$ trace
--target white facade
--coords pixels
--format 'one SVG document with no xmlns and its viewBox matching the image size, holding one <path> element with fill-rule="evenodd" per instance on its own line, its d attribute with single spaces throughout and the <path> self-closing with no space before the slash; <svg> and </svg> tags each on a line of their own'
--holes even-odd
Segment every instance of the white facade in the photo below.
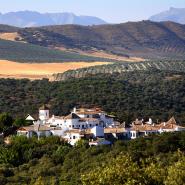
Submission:
<svg viewBox="0 0 185 185">
<path fill-rule="evenodd" d="M 43 120 L 43 123 L 45 123 L 47 119 L 48 121 L 49 117 L 49 110 L 39 110 L 39 118 L 42 122 Z"/>
<path fill-rule="evenodd" d="M 92 128 L 95 126 L 103 126 L 103 121 L 102 123 L 99 119 L 91 118 L 81 118 L 77 116 L 79 115 L 77 115 L 73 118 L 72 116 L 60 117 L 53 116 L 45 122 L 48 124 L 52 127 L 58 127 L 63 129 L 67 129 L 66 128 L 70 130 L 75 129 L 82 129 L 80 130 Z M 74 114 L 73 112 L 72 114 Z"/>
<path fill-rule="evenodd" d="M 66 132 L 66 134 L 63 138 L 67 140 L 69 144 L 71 144 L 73 146 L 81 139 L 82 139 L 83 136 L 84 138 L 83 134 L 82 136 L 80 132 L 74 132 L 70 131 L 72 132 L 68 131 L 70 132 Z"/>
<path fill-rule="evenodd" d="M 104 128 L 100 126 L 96 126 L 91 129 L 91 133 L 92 133 L 94 137 L 104 137 Z"/>
<path fill-rule="evenodd" d="M 36 130 L 33 125 L 32 126 L 24 127 L 21 128 L 17 130 L 17 135 L 20 136 L 26 136 L 27 138 L 36 137 L 39 139 L 41 137 L 48 137 L 52 135 L 51 131 L 49 130 L 51 129 L 42 129 Z"/>
<path fill-rule="evenodd" d="M 53 115 L 53 116 L 46 121 L 47 124 L 50 124 L 51 127 L 57 127 L 61 128 L 64 127 L 64 121 L 62 117 L 58 117 Z"/>
</svg>

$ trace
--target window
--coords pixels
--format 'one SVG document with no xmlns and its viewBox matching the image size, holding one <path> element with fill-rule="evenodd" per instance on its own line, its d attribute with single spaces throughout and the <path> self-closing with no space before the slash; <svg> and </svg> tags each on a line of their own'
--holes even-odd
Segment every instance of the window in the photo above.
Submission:
<svg viewBox="0 0 185 185">
<path fill-rule="evenodd" d="M 73 140 L 74 139 L 77 137 L 73 136 Z"/>
<path fill-rule="evenodd" d="M 74 128 L 74 125 L 71 126 Z"/>
<path fill-rule="evenodd" d="M 68 126 L 71 128 L 71 125 Z"/>
<path fill-rule="evenodd" d="M 93 125 L 90 124 L 89 126 L 91 127 Z"/>
</svg>

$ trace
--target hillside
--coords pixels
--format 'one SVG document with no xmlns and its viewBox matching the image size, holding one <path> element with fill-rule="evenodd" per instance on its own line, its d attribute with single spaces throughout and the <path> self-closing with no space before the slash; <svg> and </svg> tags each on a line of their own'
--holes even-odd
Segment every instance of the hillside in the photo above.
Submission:
<svg viewBox="0 0 185 185">
<path fill-rule="evenodd" d="M 0 33 L 9 33 L 16 32 L 20 29 L 18 27 L 10 26 L 8 25 L 0 24 Z"/>
<path fill-rule="evenodd" d="M 23 117 L 29 114 L 37 115 L 39 107 L 44 103 L 50 104 L 52 110 L 51 114 L 60 115 L 66 115 L 75 106 L 94 105 L 100 107 L 107 112 L 118 117 L 119 120 L 129 123 L 137 118 L 146 118 L 151 117 L 155 123 L 158 119 L 163 121 L 168 119 L 173 116 L 177 119 L 178 123 L 185 124 L 185 105 L 184 107 L 185 95 L 184 91 L 185 83 L 185 72 L 164 71 L 154 70 L 152 71 L 135 71 L 118 74 L 119 73 L 98 75 L 77 79 L 73 79 L 60 82 L 50 82 L 47 80 L 40 80 L 32 81 L 26 80 L 0 79 L 0 112 L 10 112 L 14 117 L 21 116 Z"/>
<path fill-rule="evenodd" d="M 56 62 L 62 62 L 81 61 L 88 61 L 86 62 L 95 61 L 108 61 L 108 59 L 99 58 L 81 55 L 69 52 L 61 51 L 53 49 L 49 49 L 41 46 L 38 46 L 26 43 L 16 42 L 11 41 L 3 40 L 0 39 L 0 59 L 3 60 L 7 60 L 21 62 L 33 62 L 37 63 Z"/>
<path fill-rule="evenodd" d="M 19 34 L 23 37 L 23 40 L 33 44 L 35 44 L 50 47 L 48 46 L 58 47 L 73 48 L 77 48 L 83 50 L 91 50 L 95 49 L 102 50 L 107 52 L 125 56 L 129 56 L 149 58 L 185 58 L 184 54 L 185 50 L 185 25 L 183 25 L 171 22 L 163 22 L 159 23 L 147 21 L 140 22 L 130 22 L 122 24 L 112 25 L 88 26 L 69 25 L 61 26 L 51 26 L 35 28 L 28 28 L 19 30 Z"/>
<path fill-rule="evenodd" d="M 152 21 L 160 22 L 163 21 L 171 21 L 182 24 L 185 24 L 185 8 L 175 8 L 171 7 L 169 10 L 162 12 L 158 14 L 154 15 L 149 18 Z"/>
<path fill-rule="evenodd" d="M 0 24 L 6 24 L 15 26 L 20 27 L 31 27 L 36 26 L 55 25 L 73 24 L 86 25 L 98 25 L 107 23 L 103 20 L 99 18 L 91 16 L 78 16 L 72 13 L 66 13 L 68 12 L 62 13 L 41 13 L 33 11 L 20 11 L 16 12 L 9 12 L 4 14 L 0 14 Z"/>
<path fill-rule="evenodd" d="M 185 70 L 185 61 L 146 61 L 142 62 L 122 63 L 117 63 L 106 65 L 97 66 L 85 68 L 74 70 L 70 70 L 63 73 L 62 72 L 57 74 L 57 73 L 52 75 L 52 79 L 55 81 L 64 81 L 69 79 L 80 78 L 88 77 L 93 76 L 100 74 L 121 74 L 129 72 L 137 72 L 156 71 L 165 71 L 180 72 L 184 72 Z"/>
</svg>

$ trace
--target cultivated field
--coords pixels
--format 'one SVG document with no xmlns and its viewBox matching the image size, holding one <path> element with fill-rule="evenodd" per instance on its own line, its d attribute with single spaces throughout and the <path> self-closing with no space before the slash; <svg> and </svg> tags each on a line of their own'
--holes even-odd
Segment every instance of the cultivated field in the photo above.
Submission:
<svg viewBox="0 0 185 185">
<path fill-rule="evenodd" d="M 77 62 L 57 63 L 39 63 L 41 64 L 35 63 L 19 63 L 6 60 L 0 60 L 0 78 L 14 78 L 19 79 L 24 78 L 28 78 L 32 80 L 36 79 L 49 78 L 50 78 L 52 74 L 57 73 L 62 73 L 68 70 L 73 70 L 81 68 L 93 66 L 98 65 L 109 64 L 111 63 L 101 62 Z"/>
<path fill-rule="evenodd" d="M 77 53 L 81 55 L 89 56 L 94 57 L 98 57 L 102 58 L 115 60 L 119 61 L 130 62 L 140 62 L 145 60 L 144 58 L 134 57 L 129 57 L 119 56 L 114 54 L 106 53 L 105 51 L 101 51 L 100 49 L 100 51 L 96 50 L 83 51 L 78 49 L 67 49 L 64 47 L 56 47 L 56 49 L 58 49 L 62 51 L 66 51 L 70 52 L 69 51 Z"/>
<path fill-rule="evenodd" d="M 22 39 L 20 35 L 16 32 L 12 32 L 14 33 L 0 33 L 0 39 L 2 39 L 12 41 L 16 41 L 17 38 Z"/>
</svg>

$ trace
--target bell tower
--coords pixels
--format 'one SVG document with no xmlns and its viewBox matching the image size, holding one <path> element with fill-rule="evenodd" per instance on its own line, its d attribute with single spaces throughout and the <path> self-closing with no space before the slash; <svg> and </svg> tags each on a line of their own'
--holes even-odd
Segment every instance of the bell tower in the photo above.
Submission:
<svg viewBox="0 0 185 185">
<path fill-rule="evenodd" d="M 49 108 L 45 105 L 43 105 L 43 106 L 39 108 L 39 118 L 45 125 L 46 120 L 50 119 L 49 118 Z"/>
</svg>

